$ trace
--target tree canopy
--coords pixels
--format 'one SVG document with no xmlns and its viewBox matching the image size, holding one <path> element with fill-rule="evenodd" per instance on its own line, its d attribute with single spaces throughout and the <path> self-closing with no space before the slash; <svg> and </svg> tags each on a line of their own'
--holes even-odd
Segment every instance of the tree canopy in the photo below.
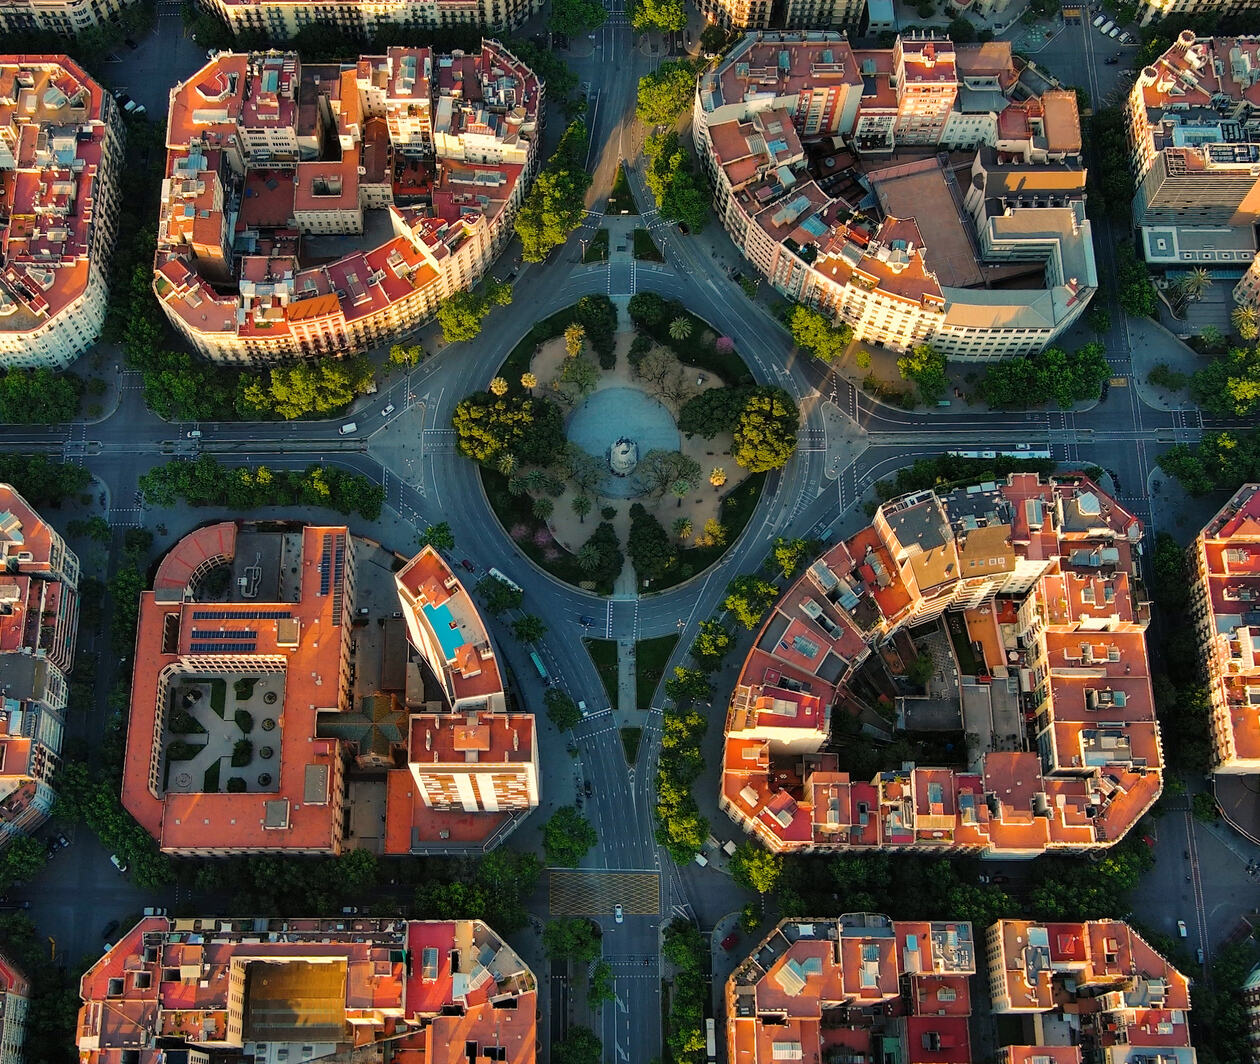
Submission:
<svg viewBox="0 0 1260 1064">
<path fill-rule="evenodd" d="M 639 79 L 636 112 L 640 120 L 647 126 L 671 124 L 691 108 L 694 97 L 697 71 L 695 64 L 688 60 L 666 60 L 654 71 L 650 72 Z"/>
<path fill-rule="evenodd" d="M 778 596 L 778 590 L 775 585 L 755 575 L 743 574 L 732 580 L 728 586 L 728 594 L 723 607 L 733 613 L 738 621 L 748 630 L 756 629 L 766 611 Z"/>
<path fill-rule="evenodd" d="M 603 1049 L 602 1042 L 590 1029 L 583 1026 L 573 1026 L 568 1028 L 564 1038 L 554 1043 L 550 1048 L 550 1059 L 553 1064 L 600 1064 L 603 1057 Z"/>
<path fill-rule="evenodd" d="M 783 859 L 781 855 L 772 853 L 760 845 L 749 840 L 745 840 L 740 843 L 731 859 L 730 866 L 732 878 L 737 885 L 753 890 L 762 895 L 772 892 L 775 888 L 782 873 Z"/>
<path fill-rule="evenodd" d="M 792 308 L 787 323 L 795 345 L 809 351 L 825 362 L 830 362 L 842 355 L 852 340 L 853 330 L 847 323 L 836 323 L 825 314 L 815 309 L 799 304 Z"/>
<path fill-rule="evenodd" d="M 426 527 L 419 537 L 419 547 L 430 546 L 437 550 L 453 550 L 455 542 L 453 533 L 448 522 L 440 522 Z"/>
<path fill-rule="evenodd" d="M 898 371 L 903 379 L 914 382 L 921 396 L 925 401 L 934 402 L 942 396 L 946 389 L 945 367 L 946 363 L 945 357 L 929 344 L 921 343 L 916 345 L 897 360 Z"/>
<path fill-rule="evenodd" d="M 634 503 L 630 510 L 630 529 L 627 544 L 628 553 L 640 580 L 658 580 L 676 559 L 676 547 L 661 523 L 639 503 Z"/>
<path fill-rule="evenodd" d="M 1191 391 L 1196 401 L 1209 412 L 1220 417 L 1247 417 L 1260 408 L 1260 346 L 1234 348 L 1224 355 L 1213 358 L 1203 367 L 1195 371 L 1191 379 Z"/>
<path fill-rule="evenodd" d="M 559 409 L 545 398 L 516 394 L 497 397 L 488 392 L 479 392 L 466 397 L 457 405 L 452 421 L 461 454 L 491 466 L 501 453 L 513 454 L 520 462 L 547 464 L 564 446 L 563 424 Z"/>
<path fill-rule="evenodd" d="M 548 718 L 558 730 L 564 731 L 574 727 L 581 719 L 581 714 L 571 696 L 556 687 L 549 687 L 544 693 L 544 702 Z"/>
<path fill-rule="evenodd" d="M 1163 471 L 1176 478 L 1191 495 L 1199 495 L 1218 490 L 1233 491 L 1241 484 L 1260 479 L 1260 429 L 1207 433 L 1197 447 L 1184 444 L 1176 444 L 1158 458 L 1158 464 Z"/>
<path fill-rule="evenodd" d="M 0 372 L 0 422 L 27 424 L 69 423 L 76 418 L 83 387 L 82 379 L 70 373 L 55 372 L 45 367 L 27 370 L 14 369 Z"/>
<path fill-rule="evenodd" d="M 589 138 L 584 122 L 576 119 L 568 126 L 552 156 L 535 179 L 514 221 L 514 228 L 521 241 L 523 258 L 530 262 L 541 262 L 551 250 L 564 242 L 572 231 L 580 225 L 585 213 L 584 196 L 593 179 L 584 166 Z"/>
<path fill-rule="evenodd" d="M 85 489 L 92 481 L 90 472 L 81 466 L 53 461 L 44 455 L 27 455 L 9 452 L 0 452 L 0 482 L 13 485 L 26 500 L 36 507 L 59 505 L 64 499 Z"/>
<path fill-rule="evenodd" d="M 644 180 L 655 199 L 659 213 L 667 220 L 681 222 L 693 232 L 701 231 L 708 218 L 709 194 L 703 178 L 695 173 L 690 156 L 676 130 L 669 130 L 663 134 L 649 136 L 643 150 L 649 161 Z"/>
<path fill-rule="evenodd" d="M 979 395 L 990 405 L 997 407 L 1034 405 L 1053 399 L 1061 408 L 1068 408 L 1076 402 L 1099 398 L 1102 383 L 1111 375 L 1103 344 L 1091 341 L 1070 354 L 1056 347 L 1047 348 L 1038 355 L 1007 358 L 993 364 L 987 369 L 978 386 Z"/>
<path fill-rule="evenodd" d="M 768 386 L 751 389 L 735 428 L 732 456 L 738 464 L 752 472 L 763 472 L 783 467 L 795 451 L 800 417 L 798 408 L 789 394 L 781 388 Z"/>
<path fill-rule="evenodd" d="M 751 391 L 745 388 L 728 387 L 705 389 L 686 401 L 680 409 L 677 428 L 689 437 L 698 435 L 707 440 L 711 440 L 721 433 L 734 432 Z"/>
<path fill-rule="evenodd" d="M 660 32 L 681 31 L 686 28 L 687 18 L 684 0 L 633 0 L 631 7 L 631 22 L 636 32 L 643 33 L 654 31 Z"/>
<path fill-rule="evenodd" d="M 576 867 L 589 850 L 597 844 L 598 839 L 594 827 L 572 806 L 562 806 L 552 815 L 543 827 L 543 846 L 547 862 L 552 866 Z"/>
<path fill-rule="evenodd" d="M 512 287 L 510 283 L 487 279 L 479 290 L 465 290 L 454 293 L 440 304 L 436 313 L 436 318 L 443 331 L 443 336 L 447 343 L 473 340 L 480 334 L 482 322 L 494 306 L 510 305 L 512 299 Z"/>
<path fill-rule="evenodd" d="M 608 10 L 596 0 L 552 0 L 551 8 L 547 23 L 548 27 L 553 31 L 572 37 L 601 26 L 607 20 Z"/>
<path fill-rule="evenodd" d="M 547 956 L 552 959 L 568 959 L 584 963 L 596 960 L 600 954 L 600 941 L 597 927 L 587 918 L 557 917 L 547 922 L 543 932 L 543 943 Z"/>
<path fill-rule="evenodd" d="M 262 414 L 271 414 L 290 420 L 313 414 L 325 415 L 342 410 L 371 386 L 373 375 L 372 366 L 365 356 L 347 359 L 323 359 L 270 368 L 265 376 L 250 381 L 243 390 L 243 398 L 247 407 Z"/>
</svg>

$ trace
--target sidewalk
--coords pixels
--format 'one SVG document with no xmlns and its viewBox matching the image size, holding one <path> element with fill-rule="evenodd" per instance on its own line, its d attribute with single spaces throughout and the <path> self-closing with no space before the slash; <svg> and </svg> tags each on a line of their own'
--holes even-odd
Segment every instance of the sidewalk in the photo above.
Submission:
<svg viewBox="0 0 1260 1064">
<path fill-rule="evenodd" d="M 1132 382 L 1137 391 L 1139 399 L 1148 406 L 1161 410 L 1190 409 L 1195 406 L 1186 392 L 1172 392 L 1147 383 L 1147 377 L 1156 365 L 1163 363 L 1175 372 L 1189 375 L 1202 367 L 1204 359 L 1162 325 L 1149 318 L 1128 317 L 1131 358 Z"/>
</svg>

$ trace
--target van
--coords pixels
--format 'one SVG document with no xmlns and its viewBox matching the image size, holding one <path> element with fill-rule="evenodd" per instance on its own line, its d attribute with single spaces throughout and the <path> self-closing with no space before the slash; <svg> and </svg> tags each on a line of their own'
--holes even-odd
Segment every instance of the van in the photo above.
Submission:
<svg viewBox="0 0 1260 1064">
<path fill-rule="evenodd" d="M 1106 17 L 1103 13 L 1094 18 L 1092 24 L 1094 28 L 1098 28 L 1106 21 Z"/>
<path fill-rule="evenodd" d="M 353 433 L 357 431 L 357 424 L 354 422 L 350 422 L 343 425 L 339 428 L 339 434 L 345 436 Z"/>
<path fill-rule="evenodd" d="M 694 858 L 696 863 L 702 867 L 707 866 L 709 862 L 703 854 L 697 853 Z"/>
<path fill-rule="evenodd" d="M 187 433 L 187 437 L 190 439 L 200 439 L 202 436 L 202 430 L 192 430 Z"/>
<path fill-rule="evenodd" d="M 578 700 L 577 707 L 582 717 L 585 718 L 587 715 L 587 711 L 586 704 L 584 700 Z"/>
<path fill-rule="evenodd" d="M 1105 35 L 1109 33 L 1111 29 L 1115 28 L 1114 22 L 1108 19 L 1099 29 L 1100 33 Z"/>
</svg>

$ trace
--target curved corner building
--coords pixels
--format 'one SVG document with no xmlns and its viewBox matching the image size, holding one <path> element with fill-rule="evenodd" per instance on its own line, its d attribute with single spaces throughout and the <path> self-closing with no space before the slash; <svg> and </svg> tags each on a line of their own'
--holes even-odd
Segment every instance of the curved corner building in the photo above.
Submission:
<svg viewBox="0 0 1260 1064">
<path fill-rule="evenodd" d="M 115 237 L 124 132 L 113 98 L 71 59 L 63 55 L 0 55 L 0 369 L 67 366 L 96 342 L 107 310 L 109 259 Z"/>
<path fill-rule="evenodd" d="M 959 46 L 940 36 L 901 36 L 892 49 L 854 50 L 840 32 L 751 33 L 699 80 L 693 112 L 696 145 L 715 188 L 715 211 L 737 247 L 781 293 L 853 326 L 855 337 L 901 351 L 925 340 L 949 358 L 985 361 L 1042 351 L 1079 318 L 1099 285 L 1091 229 L 1084 207 L 1086 173 L 1080 161 L 1081 135 L 1075 93 L 1056 89 L 1022 101 L 1013 96 L 1020 75 L 1008 41 Z"/>
<path fill-rule="evenodd" d="M 383 56 L 363 56 L 355 65 L 302 64 L 294 52 L 223 53 L 172 90 L 167 135 L 168 159 L 159 222 L 153 289 L 172 323 L 199 353 L 216 362 L 264 364 L 313 356 L 347 354 L 392 340 L 429 319 L 442 299 L 475 285 L 510 238 L 511 223 L 537 165 L 544 87 L 540 78 L 497 42 L 485 39 L 479 52 L 440 55 L 427 48 L 392 48 Z"/>
<path fill-rule="evenodd" d="M 1105 848 L 1123 837 L 1161 793 L 1163 763 L 1145 644 L 1149 610 L 1136 579 L 1141 523 L 1089 481 L 1042 483 L 1034 473 L 939 494 L 928 490 L 880 506 L 871 526 L 829 549 L 781 597 L 744 663 L 726 718 L 721 806 L 741 828 L 774 851 L 911 850 L 1027 859 L 1044 852 L 1079 853 Z M 870 730 L 889 726 L 870 706 L 870 690 L 898 693 L 890 677 L 903 675 L 924 644 L 932 649 L 936 675 L 932 697 L 898 696 L 896 704 L 900 727 L 966 732 L 969 761 L 963 769 L 901 765 L 867 779 L 851 779 L 829 747 L 832 713 L 851 713 Z M 946 630 L 912 641 L 909 631 L 944 619 Z"/>
</svg>

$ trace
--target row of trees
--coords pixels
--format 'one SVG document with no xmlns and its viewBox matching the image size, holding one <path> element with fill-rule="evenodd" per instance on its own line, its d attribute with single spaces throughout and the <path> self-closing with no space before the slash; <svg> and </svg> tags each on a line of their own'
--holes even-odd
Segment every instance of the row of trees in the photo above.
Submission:
<svg viewBox="0 0 1260 1064">
<path fill-rule="evenodd" d="M 147 502 L 160 506 L 171 506 L 181 499 L 193 506 L 226 506 L 237 511 L 269 506 L 325 507 L 342 514 L 356 512 L 368 521 L 379 518 L 384 499 L 383 488 L 362 476 L 325 465 L 312 464 L 303 471 L 274 470 L 266 466 L 223 466 L 212 455 L 203 454 L 193 461 L 174 461 L 151 469 L 140 478 L 140 488 Z"/>
<path fill-rule="evenodd" d="M 650 134 L 643 147 L 648 162 L 644 180 L 654 197 L 659 214 L 666 220 L 682 223 L 692 232 L 699 232 L 707 222 L 710 197 L 706 181 L 699 172 L 676 130 Z"/>
<path fill-rule="evenodd" d="M 831 362 L 842 355 L 852 340 L 853 330 L 847 323 L 837 323 L 821 311 L 799 304 L 792 306 L 787 316 L 786 323 L 796 346 L 810 352 L 824 362 Z"/>
<path fill-rule="evenodd" d="M 686 28 L 687 20 L 685 0 L 632 0 L 630 7 L 631 24 L 638 33 L 659 32 L 657 33 L 680 32 Z"/>
<path fill-rule="evenodd" d="M 706 939 L 694 925 L 684 920 L 675 919 L 665 929 L 662 953 L 674 969 L 666 1042 L 676 1064 L 702 1064 L 706 1059 L 706 1044 L 704 1026 L 710 953 Z"/>
<path fill-rule="evenodd" d="M 1222 355 L 1213 358 L 1191 375 L 1190 384 L 1192 394 L 1199 405 L 1218 417 L 1247 417 L 1260 409 L 1260 345 L 1234 348 Z M 1240 307 L 1235 310 L 1237 328 L 1241 336 L 1254 340 L 1256 336 L 1256 325 L 1254 321 L 1238 314 L 1251 308 Z"/>
<path fill-rule="evenodd" d="M 512 285 L 507 282 L 500 282 L 488 276 L 478 289 L 464 290 L 454 293 L 440 304 L 436 313 L 436 318 L 443 331 L 444 340 L 448 343 L 473 340 L 480 334 L 482 322 L 494 307 L 510 305 L 513 295 Z"/>
<path fill-rule="evenodd" d="M 943 454 L 936 457 L 919 459 L 910 465 L 900 468 L 894 476 L 875 482 L 874 489 L 879 500 L 883 501 L 928 488 L 943 488 L 951 485 L 972 484 L 992 480 L 1004 479 L 1009 473 L 1027 471 L 1048 474 L 1054 471 L 1057 463 L 1052 460 L 1026 460 L 1002 457 L 991 459 L 969 459 Z"/>
<path fill-rule="evenodd" d="M 0 423 L 43 424 L 68 423 L 76 418 L 84 386 L 83 379 L 73 374 L 53 371 L 46 368 L 0 371 Z"/>
<path fill-rule="evenodd" d="M 585 210 L 584 197 L 593 179 L 585 167 L 589 133 L 581 120 L 573 120 L 565 131 L 554 153 L 536 177 L 514 221 L 514 228 L 521 241 L 523 258 L 530 262 L 541 262 L 554 248 L 564 243 L 571 232 L 581 224 Z"/>
<path fill-rule="evenodd" d="M 1001 407 L 1037 405 L 1052 400 L 1065 409 L 1077 402 L 1098 398 L 1103 384 L 1111 374 L 1103 343 L 1088 342 L 1070 354 L 1056 347 L 1047 348 L 1038 355 L 1007 358 L 991 365 L 979 382 L 978 393 L 990 406 Z"/>
<path fill-rule="evenodd" d="M 1197 447 L 1184 444 L 1175 445 L 1159 457 L 1158 464 L 1164 472 L 1176 478 L 1191 495 L 1200 495 L 1219 490 L 1234 491 L 1241 484 L 1260 479 L 1260 428 L 1233 432 L 1207 433 Z"/>
<path fill-rule="evenodd" d="M 698 66 L 690 60 L 680 59 L 663 61 L 658 68 L 639 79 L 637 92 L 636 115 L 646 126 L 671 125 L 680 117 L 690 110 L 694 99 Z"/>
<path fill-rule="evenodd" d="M 82 466 L 54 461 L 43 455 L 29 455 L 10 452 L 0 452 L 0 482 L 13 485 L 26 500 L 38 509 L 57 507 L 67 498 L 81 492 L 91 484 L 92 478 L 88 470 Z"/>
</svg>

